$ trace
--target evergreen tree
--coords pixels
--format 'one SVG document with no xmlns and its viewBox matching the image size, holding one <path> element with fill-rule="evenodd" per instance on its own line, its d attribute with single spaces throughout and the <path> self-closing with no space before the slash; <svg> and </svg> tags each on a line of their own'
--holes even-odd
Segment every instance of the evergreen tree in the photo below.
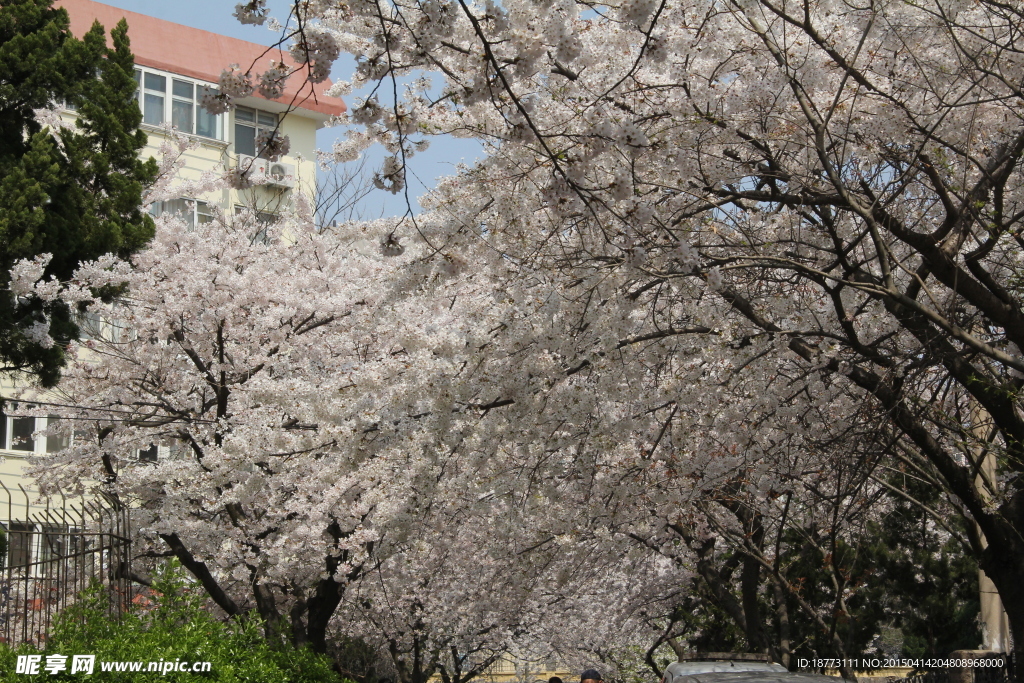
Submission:
<svg viewBox="0 0 1024 683">
<path fill-rule="evenodd" d="M 892 511 L 880 522 L 869 526 L 865 546 L 865 561 L 871 566 L 875 581 L 879 586 L 879 603 L 884 595 L 886 619 L 901 633 L 902 655 L 906 657 L 945 657 L 952 651 L 977 648 L 982 641 L 979 619 L 980 609 L 977 562 L 960 543 L 941 527 L 918 505 L 896 497 L 892 502 Z M 890 478 L 891 483 L 933 509 L 942 509 L 943 503 L 939 490 L 910 476 L 894 473 Z M 967 536 L 966 523 L 950 511 L 946 524 L 963 537 Z"/>
<path fill-rule="evenodd" d="M 9 270 L 15 261 L 45 253 L 53 254 L 43 277 L 69 278 L 79 263 L 111 252 L 124 256 L 144 246 L 153 235 L 153 222 L 140 208 L 143 188 L 156 177 L 156 161 L 140 161 L 138 154 L 146 143 L 146 135 L 138 129 L 142 117 L 136 101 L 133 59 L 124 20 L 112 30 L 109 48 L 105 31 L 97 22 L 81 40 L 69 32 L 69 17 L 64 9 L 52 7 L 52 0 L 5 0 L 0 6 L 0 290 L 0 368 L 33 374 L 45 387 L 55 384 L 64 363 L 64 344 L 79 334 L 68 306 L 61 303 L 48 303 L 32 297 L 14 298 L 9 289 Z M 39 123 L 33 111 L 62 101 L 79 112 L 74 127 L 52 129 Z"/>
</svg>

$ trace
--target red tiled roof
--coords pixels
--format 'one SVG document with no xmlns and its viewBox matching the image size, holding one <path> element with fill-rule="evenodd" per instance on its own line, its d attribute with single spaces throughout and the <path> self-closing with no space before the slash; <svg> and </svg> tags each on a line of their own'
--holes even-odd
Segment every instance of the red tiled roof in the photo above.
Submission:
<svg viewBox="0 0 1024 683">
<path fill-rule="evenodd" d="M 69 12 L 72 34 L 82 36 L 97 19 L 108 31 L 123 17 L 128 21 L 131 46 L 137 64 L 154 68 L 214 83 L 218 81 L 222 70 L 232 64 L 237 64 L 257 75 L 267 70 L 271 60 L 284 61 L 292 65 L 296 64 L 287 53 L 276 48 L 271 50 L 264 46 L 128 11 L 88 0 L 57 0 L 56 5 L 64 7 Z M 346 106 L 340 98 L 326 96 L 324 92 L 331 84 L 329 80 L 318 84 L 310 84 L 299 71 L 289 79 L 284 95 L 276 101 L 287 105 L 293 101 L 295 106 L 326 115 L 340 115 L 346 111 Z"/>
</svg>

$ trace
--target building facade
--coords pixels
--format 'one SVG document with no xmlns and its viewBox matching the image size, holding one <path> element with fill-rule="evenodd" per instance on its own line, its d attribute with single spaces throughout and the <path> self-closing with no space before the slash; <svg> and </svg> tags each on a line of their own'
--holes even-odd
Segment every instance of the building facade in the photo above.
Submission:
<svg viewBox="0 0 1024 683">
<path fill-rule="evenodd" d="M 222 190 L 197 197 L 181 197 L 192 202 L 191 213 L 181 202 L 155 207 L 154 211 L 181 211 L 193 222 L 209 221 L 215 206 L 226 212 L 249 208 L 271 219 L 300 191 L 312 197 L 316 190 L 316 131 L 347 109 L 340 99 L 325 95 L 331 81 L 311 84 L 287 52 L 111 7 L 89 0 L 57 0 L 70 14 L 72 33 L 82 36 L 97 20 L 108 30 L 124 17 L 128 24 L 132 50 L 135 56 L 139 104 L 143 114 L 142 128 L 150 138 L 143 156 L 159 156 L 167 125 L 197 141 L 199 147 L 188 152 L 179 174 L 182 180 L 197 180 L 207 171 L 240 167 L 265 173 L 271 182 L 246 190 Z M 282 63 L 295 70 L 279 99 L 263 99 L 258 93 L 237 102 L 238 107 L 224 114 L 208 114 L 199 104 L 205 89 L 215 89 L 223 69 L 235 65 L 256 77 L 270 68 L 273 62 Z M 289 136 L 291 152 L 273 163 L 262 158 L 257 139 L 264 130 Z"/>
</svg>

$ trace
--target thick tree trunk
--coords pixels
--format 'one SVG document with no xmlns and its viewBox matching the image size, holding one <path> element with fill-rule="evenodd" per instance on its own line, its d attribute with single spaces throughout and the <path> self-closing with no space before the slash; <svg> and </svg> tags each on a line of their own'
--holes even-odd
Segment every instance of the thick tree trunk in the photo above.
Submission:
<svg viewBox="0 0 1024 683">
<path fill-rule="evenodd" d="M 791 652 L 790 620 L 788 612 L 787 598 L 781 585 L 776 577 L 772 577 L 772 582 L 776 606 L 776 610 L 779 626 L 779 663 L 788 669 L 790 668 Z"/>
<path fill-rule="evenodd" d="M 326 633 L 329 622 L 341 600 L 342 594 L 342 584 L 329 578 L 319 582 L 314 596 L 307 602 L 306 641 L 314 652 L 327 654 L 327 646 Z"/>
<path fill-rule="evenodd" d="M 764 635 L 758 599 L 758 594 L 761 583 L 762 572 L 760 563 L 754 557 L 745 557 L 741 572 L 741 597 L 746 626 L 745 633 L 750 651 L 764 654 L 768 649 L 768 644 Z"/>
<path fill-rule="evenodd" d="M 980 564 L 985 573 L 995 584 L 1007 615 L 1013 642 L 1012 646 L 1016 662 L 1024 664 L 1024 544 L 1015 544 L 1023 546 L 1015 552 L 1007 552 L 1006 544 L 991 544 L 981 553 Z"/>
<path fill-rule="evenodd" d="M 983 536 L 972 538 L 972 545 L 979 550 L 979 566 L 996 587 L 1008 620 L 1017 663 L 1024 663 L 1021 653 L 1024 649 L 1024 491 L 1017 491 L 1001 504 L 995 514 L 985 510 L 976 499 L 968 508 L 975 511 L 977 526 Z M 990 500 L 986 488 L 976 484 L 975 488 L 981 501 Z M 1003 643 L 1003 647 L 1009 647 L 1010 643 Z"/>
</svg>

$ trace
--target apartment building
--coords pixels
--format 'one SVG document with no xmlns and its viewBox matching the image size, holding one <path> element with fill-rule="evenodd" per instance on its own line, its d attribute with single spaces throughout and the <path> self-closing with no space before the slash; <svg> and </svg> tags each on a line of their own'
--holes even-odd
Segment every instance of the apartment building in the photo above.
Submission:
<svg viewBox="0 0 1024 683">
<path fill-rule="evenodd" d="M 234 64 L 257 75 L 268 69 L 272 60 L 292 64 L 287 52 L 120 9 L 89 0 L 57 0 L 69 12 L 72 33 L 81 36 L 98 20 L 108 31 L 123 18 L 127 20 L 139 87 L 137 96 L 149 142 L 142 155 L 160 158 L 160 147 L 168 138 L 168 126 L 194 140 L 198 146 L 186 152 L 179 176 L 185 180 L 197 180 L 207 172 L 240 167 L 267 175 L 270 182 L 243 190 L 223 189 L 198 196 L 185 196 L 158 203 L 151 208 L 152 213 L 176 212 L 193 225 L 211 221 L 216 210 L 229 213 L 253 210 L 258 220 L 269 222 L 301 192 L 312 198 L 316 190 L 316 131 L 347 109 L 341 100 L 324 94 L 331 82 L 312 84 L 299 73 L 292 75 L 281 97 L 269 100 L 256 93 L 240 102 L 228 113 L 212 115 L 198 105 L 205 89 L 215 88 L 223 69 Z M 35 486 L 23 473 L 33 458 L 65 447 L 62 439 L 37 435 L 46 428 L 48 418 L 0 416 L 0 519 L 24 525 L 42 512 Z M 275 130 L 290 137 L 291 152 L 275 161 L 262 158 L 257 142 L 261 131 Z M 158 460 L 166 448 L 155 446 L 134 455 L 142 460 Z M 6 397 L 14 388 L 7 382 L 0 388 Z"/>
<path fill-rule="evenodd" d="M 215 88 L 223 69 L 233 64 L 256 75 L 268 70 L 271 60 L 293 64 L 287 52 L 150 17 L 88 0 L 57 0 L 70 14 L 72 32 L 82 36 L 96 19 L 109 30 L 122 18 L 127 19 L 139 86 L 139 103 L 143 113 L 142 127 L 151 142 L 143 154 L 157 156 L 167 124 L 197 140 L 199 147 L 188 154 L 181 176 L 193 180 L 216 167 L 265 169 L 272 182 L 245 191 L 225 190 L 200 197 L 181 198 L 193 200 L 190 219 L 200 223 L 209 220 L 214 205 L 226 211 L 248 206 L 272 218 L 297 191 L 313 195 L 316 185 L 316 131 L 346 109 L 342 100 L 324 95 L 331 82 L 312 84 L 299 73 L 292 75 L 282 96 L 272 101 L 255 94 L 239 102 L 232 112 L 212 116 L 198 105 L 205 88 Z M 291 152 L 276 162 L 262 160 L 256 142 L 261 131 L 276 129 L 291 139 Z M 184 211 L 183 202 L 162 209 Z"/>
</svg>

